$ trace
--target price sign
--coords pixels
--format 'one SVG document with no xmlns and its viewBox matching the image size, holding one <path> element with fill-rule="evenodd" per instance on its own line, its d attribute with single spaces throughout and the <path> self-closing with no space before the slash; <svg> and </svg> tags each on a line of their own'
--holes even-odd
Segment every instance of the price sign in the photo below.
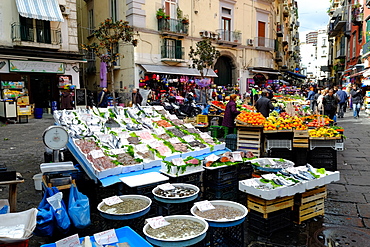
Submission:
<svg viewBox="0 0 370 247">
<path fill-rule="evenodd" d="M 110 197 L 103 199 L 103 202 L 107 205 L 109 206 L 117 204 L 122 202 L 122 199 L 117 196 L 114 196 Z"/>
<path fill-rule="evenodd" d="M 262 176 L 262 178 L 269 180 L 271 180 L 278 177 L 274 174 L 265 174 L 260 176 Z"/>
<path fill-rule="evenodd" d="M 214 154 L 210 154 L 212 155 L 207 156 L 205 159 L 206 162 L 211 161 L 213 162 L 219 159 L 220 157 Z"/>
<path fill-rule="evenodd" d="M 164 183 L 166 184 L 158 185 L 158 187 L 162 190 L 166 191 L 170 190 L 174 190 L 175 189 L 175 185 L 174 187 L 173 185 L 169 183 Z"/>
<path fill-rule="evenodd" d="M 203 133 L 198 134 L 200 135 L 202 139 L 212 139 L 212 137 L 207 133 L 201 132 Z"/>
<path fill-rule="evenodd" d="M 105 156 L 105 155 L 102 150 L 92 150 L 92 152 L 91 150 L 89 154 L 94 158 L 92 159 L 95 159 L 100 158 Z"/>
<path fill-rule="evenodd" d="M 154 129 L 155 133 L 158 135 L 164 134 L 165 132 L 165 130 L 161 127 Z"/>
<path fill-rule="evenodd" d="M 116 155 L 124 153 L 126 153 L 126 150 L 122 148 L 120 149 L 112 149 L 111 152 L 112 154 Z"/>
<path fill-rule="evenodd" d="M 63 239 L 59 240 L 55 242 L 56 246 L 57 247 L 68 247 L 81 246 L 79 239 L 79 238 L 78 234 L 74 234 L 74 235 L 67 237 Z"/>
<path fill-rule="evenodd" d="M 111 139 L 111 135 L 107 134 L 100 134 L 99 136 L 98 134 L 98 139 L 99 137 L 100 141 L 105 142 L 109 142 Z"/>
<path fill-rule="evenodd" d="M 123 139 L 127 139 L 129 136 L 130 138 L 130 136 L 129 132 L 126 131 L 120 132 L 119 131 L 118 135 L 122 142 Z"/>
<path fill-rule="evenodd" d="M 92 132 L 96 133 L 100 133 L 101 129 L 101 127 L 99 126 L 89 126 L 89 128 Z"/>
<path fill-rule="evenodd" d="M 145 153 L 146 152 L 149 150 L 147 146 L 147 144 L 139 144 L 135 146 L 135 149 L 139 152 Z"/>
<path fill-rule="evenodd" d="M 183 139 L 187 142 L 191 142 L 195 141 L 195 140 L 194 136 L 188 135 L 189 136 L 184 136 Z"/>
<path fill-rule="evenodd" d="M 157 148 L 162 145 L 162 143 L 156 140 L 153 141 L 149 143 L 149 144 L 151 148 Z"/>
<path fill-rule="evenodd" d="M 167 116 L 169 117 L 168 118 L 171 120 L 178 119 L 176 115 L 171 114 Z"/>
<path fill-rule="evenodd" d="M 216 208 L 207 200 L 204 201 L 198 202 L 195 203 L 195 204 L 199 210 L 203 212 L 206 211 L 211 210 Z"/>
<path fill-rule="evenodd" d="M 94 237 L 96 242 L 101 245 L 104 245 L 118 242 L 118 239 L 116 233 L 114 229 L 111 229 L 106 231 L 94 234 Z"/>
<path fill-rule="evenodd" d="M 155 229 L 171 224 L 165 220 L 163 216 L 156 216 L 158 217 L 154 217 L 152 218 L 146 219 L 146 222 L 154 229 Z"/>
<path fill-rule="evenodd" d="M 235 161 L 243 161 L 243 160 L 241 156 L 240 152 L 232 152 L 232 156 Z"/>
<path fill-rule="evenodd" d="M 191 125 L 193 124 L 188 123 L 183 125 L 187 128 L 195 128 L 195 126 Z"/>
</svg>

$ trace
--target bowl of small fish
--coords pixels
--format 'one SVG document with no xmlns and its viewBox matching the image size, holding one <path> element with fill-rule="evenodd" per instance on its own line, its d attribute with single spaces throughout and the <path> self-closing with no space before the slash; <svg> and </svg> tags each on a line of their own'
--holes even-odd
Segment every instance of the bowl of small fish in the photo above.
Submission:
<svg viewBox="0 0 370 247">
<path fill-rule="evenodd" d="M 200 190 L 197 186 L 191 184 L 181 183 L 172 183 L 169 185 L 173 185 L 172 189 L 163 189 L 160 185 L 156 187 L 152 190 L 152 192 L 155 196 L 163 199 L 176 200 L 181 199 L 192 198 L 197 196 Z"/>
</svg>

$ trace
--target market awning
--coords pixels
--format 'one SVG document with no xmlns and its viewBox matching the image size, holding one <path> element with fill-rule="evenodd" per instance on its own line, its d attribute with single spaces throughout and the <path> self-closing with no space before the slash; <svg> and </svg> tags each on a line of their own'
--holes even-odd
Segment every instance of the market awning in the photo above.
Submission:
<svg viewBox="0 0 370 247">
<path fill-rule="evenodd" d="M 368 70 L 363 70 L 361 71 L 350 75 L 350 79 L 351 78 L 358 76 L 361 76 Z"/>
<path fill-rule="evenodd" d="M 147 73 L 168 74 L 178 75 L 193 76 L 201 76 L 199 71 L 197 69 L 185 67 L 183 66 L 170 66 L 158 65 L 140 64 L 140 65 Z M 203 69 L 203 75 L 206 77 L 218 77 L 216 73 L 215 73 L 213 69 Z"/>
<path fill-rule="evenodd" d="M 19 14 L 24 17 L 29 18 L 41 20 L 52 21 L 63 22 L 64 20 L 57 0 L 16 0 L 16 3 Z"/>
<path fill-rule="evenodd" d="M 252 69 L 251 72 L 256 73 L 263 73 L 268 74 L 281 75 L 281 73 L 277 71 L 270 71 L 260 70 L 256 70 Z"/>
<path fill-rule="evenodd" d="M 295 77 L 304 79 L 308 77 L 306 76 L 301 74 L 288 71 L 284 71 L 290 75 Z"/>
</svg>

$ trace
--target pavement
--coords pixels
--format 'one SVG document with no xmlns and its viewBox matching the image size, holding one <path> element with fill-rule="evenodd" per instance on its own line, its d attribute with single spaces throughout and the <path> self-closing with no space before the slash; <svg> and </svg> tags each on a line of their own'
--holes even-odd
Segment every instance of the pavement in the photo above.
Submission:
<svg viewBox="0 0 370 247">
<path fill-rule="evenodd" d="M 270 236 L 262 236 L 245 231 L 245 246 L 251 247 L 308 246 L 318 247 L 323 246 L 370 246 L 370 164 L 370 118 L 362 112 L 360 118 L 354 119 L 351 112 L 346 111 L 344 118 L 338 119 L 337 125 L 345 128 L 344 134 L 346 138 L 343 151 L 337 151 L 338 169 L 340 173 L 340 180 L 327 186 L 328 195 L 325 201 L 325 215 L 308 220 L 299 225 L 294 225 L 290 228 L 277 231 Z M 40 172 L 39 165 L 44 162 L 45 147 L 42 140 L 43 131 L 54 123 L 53 117 L 49 114 L 44 114 L 42 119 L 29 119 L 29 123 L 11 124 L 0 123 L 0 163 L 5 163 L 8 169 L 13 169 L 21 173 L 26 182 L 18 185 L 18 199 L 17 212 L 32 208 L 37 207 L 42 197 L 42 192 L 35 190 L 32 176 Z M 96 216 L 92 216 L 93 226 L 78 231 L 80 236 L 90 235 L 102 229 Z M 51 238 L 43 238 L 34 236 L 30 239 L 29 246 L 34 247 L 46 243 L 54 242 L 57 237 Z M 7 187 L 0 186 L 0 198 L 7 198 Z M 95 189 L 90 192 L 99 194 Z"/>
</svg>

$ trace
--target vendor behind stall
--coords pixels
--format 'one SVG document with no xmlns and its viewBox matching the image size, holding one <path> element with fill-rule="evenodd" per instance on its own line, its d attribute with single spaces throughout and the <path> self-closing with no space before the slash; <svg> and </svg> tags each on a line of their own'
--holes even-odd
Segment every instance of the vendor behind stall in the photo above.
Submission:
<svg viewBox="0 0 370 247">
<path fill-rule="evenodd" d="M 235 102 L 237 98 L 237 96 L 236 94 L 232 94 L 231 96 L 230 94 L 230 99 L 226 106 L 226 107 L 222 124 L 222 126 L 227 127 L 227 134 L 233 134 L 236 126 L 235 123 L 235 119 L 238 114 L 241 112 L 236 109 L 236 104 Z"/>
<path fill-rule="evenodd" d="M 263 90 L 261 96 L 257 101 L 255 105 L 257 112 L 260 112 L 266 119 L 269 115 L 271 109 L 272 111 L 274 108 L 274 107 L 271 101 L 268 97 L 269 93 L 267 90 Z"/>
</svg>

